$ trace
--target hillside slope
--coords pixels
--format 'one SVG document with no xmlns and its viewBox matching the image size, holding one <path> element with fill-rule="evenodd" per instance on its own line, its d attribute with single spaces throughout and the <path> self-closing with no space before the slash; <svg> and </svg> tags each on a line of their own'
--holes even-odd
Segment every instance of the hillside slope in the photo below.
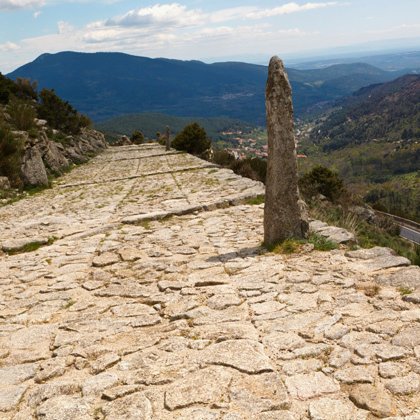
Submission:
<svg viewBox="0 0 420 420">
<path fill-rule="evenodd" d="M 185 61 L 139 57 L 120 53 L 87 53 L 63 52 L 56 54 L 43 54 L 34 61 L 19 68 L 10 74 L 11 78 L 23 77 L 38 81 L 40 87 L 54 88 L 58 94 L 73 104 L 81 111 L 97 121 L 129 113 L 156 112 L 174 115 L 205 117 L 224 116 L 261 124 L 265 122 L 264 96 L 267 68 L 263 66 L 233 62 L 207 64 L 197 61 Z M 318 70 L 288 70 L 294 92 L 296 115 L 301 115 L 315 105 L 347 95 L 364 86 L 389 80 L 398 77 L 399 73 L 387 72 L 365 64 L 345 64 Z"/>
<path fill-rule="evenodd" d="M 300 139 L 300 151 L 308 155 L 308 159 L 300 162 L 303 172 L 315 165 L 321 164 L 336 169 L 354 191 L 364 196 L 365 200 L 378 209 L 420 222 L 420 75 L 408 75 L 391 82 L 362 89 L 344 102 L 342 108 L 313 127 L 309 137 Z"/>
</svg>

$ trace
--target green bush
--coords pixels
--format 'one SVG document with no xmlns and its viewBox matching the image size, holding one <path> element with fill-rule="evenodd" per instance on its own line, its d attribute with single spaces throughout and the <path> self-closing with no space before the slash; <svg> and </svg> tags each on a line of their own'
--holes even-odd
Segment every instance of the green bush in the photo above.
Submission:
<svg viewBox="0 0 420 420">
<path fill-rule="evenodd" d="M 6 109 L 7 113 L 9 116 L 8 120 L 17 130 L 28 131 L 35 127 L 36 110 L 34 108 L 30 103 L 21 100 L 15 99 L 11 99 Z"/>
<path fill-rule="evenodd" d="M 131 141 L 135 144 L 143 144 L 145 140 L 144 136 L 142 132 L 138 130 L 135 130 L 132 134 L 130 138 Z"/>
<path fill-rule="evenodd" d="M 20 177 L 20 170 L 23 151 L 23 147 L 22 142 L 14 138 L 8 129 L 0 125 L 0 176 L 4 176 L 8 178 L 13 187 L 22 187 L 22 181 Z"/>
<path fill-rule="evenodd" d="M 345 190 L 344 189 L 343 182 L 338 175 L 338 174 L 322 166 L 316 166 L 309 172 L 302 176 L 299 182 L 300 190 L 305 198 L 309 199 L 319 194 L 323 195 L 333 202 L 338 200 Z"/>
<path fill-rule="evenodd" d="M 172 142 L 172 147 L 178 150 L 182 150 L 195 155 L 203 155 L 206 151 L 210 149 L 211 145 L 211 141 L 208 137 L 204 129 L 196 123 L 192 123 L 184 128 L 175 138 Z"/>
<path fill-rule="evenodd" d="M 43 89 L 40 94 L 40 103 L 38 109 L 38 116 L 43 119 L 45 119 L 51 127 L 69 134 L 76 134 L 80 133 L 81 129 L 90 125 L 91 123 L 88 117 L 80 114 L 66 101 L 64 101 L 55 94 L 54 90 Z"/>
</svg>

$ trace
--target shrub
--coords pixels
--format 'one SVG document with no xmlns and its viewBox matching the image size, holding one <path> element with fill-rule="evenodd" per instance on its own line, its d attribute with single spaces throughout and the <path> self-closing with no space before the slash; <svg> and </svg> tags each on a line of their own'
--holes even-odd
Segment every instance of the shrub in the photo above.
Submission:
<svg viewBox="0 0 420 420">
<path fill-rule="evenodd" d="M 16 86 L 13 81 L 8 78 L 4 76 L 0 73 L 0 103 L 4 104 L 8 103 L 11 96 L 15 94 L 17 89 Z"/>
<path fill-rule="evenodd" d="M 303 176 L 299 181 L 299 186 L 302 193 L 306 199 L 309 199 L 316 195 L 321 194 L 323 195 L 332 201 L 336 201 L 343 194 L 344 190 L 343 182 L 336 173 L 323 166 L 317 166 Z"/>
<path fill-rule="evenodd" d="M 80 133 L 81 129 L 90 125 L 90 121 L 89 118 L 80 114 L 66 101 L 64 101 L 55 94 L 54 90 L 43 89 L 40 94 L 40 103 L 38 109 L 38 114 L 40 118 L 47 120 L 51 127 L 69 134 L 76 134 Z"/>
<path fill-rule="evenodd" d="M 9 103 L 6 109 L 7 113 L 9 116 L 8 120 L 17 130 L 28 131 L 35 127 L 36 110 L 34 108 L 31 104 L 17 99 L 12 99 Z"/>
<path fill-rule="evenodd" d="M 196 123 L 192 123 L 184 128 L 175 138 L 172 142 L 172 147 L 178 150 L 182 150 L 195 155 L 203 155 L 211 146 L 211 141 L 208 137 L 204 129 Z"/>
<path fill-rule="evenodd" d="M 23 149 L 22 142 L 14 138 L 7 128 L 0 126 L 0 176 L 6 176 L 9 180 L 12 186 L 17 187 L 22 187 L 22 181 L 20 177 L 20 171 Z"/>
<path fill-rule="evenodd" d="M 132 134 L 130 138 L 131 141 L 135 144 L 143 144 L 145 140 L 144 136 L 142 132 L 138 130 L 135 130 Z"/>
</svg>

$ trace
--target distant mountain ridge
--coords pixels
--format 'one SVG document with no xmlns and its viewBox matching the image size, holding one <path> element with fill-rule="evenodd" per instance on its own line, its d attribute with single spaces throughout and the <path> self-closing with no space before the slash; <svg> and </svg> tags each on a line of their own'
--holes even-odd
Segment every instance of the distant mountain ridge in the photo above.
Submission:
<svg viewBox="0 0 420 420">
<path fill-rule="evenodd" d="M 34 61 L 23 66 L 8 75 L 12 78 L 22 77 L 37 81 L 40 87 L 54 88 L 59 95 L 67 100 L 78 109 L 97 121 L 120 115 L 131 113 L 153 112 L 182 116 L 191 115 L 199 117 L 217 117 L 222 116 L 251 122 L 255 124 L 265 124 L 264 96 L 267 73 L 267 66 L 235 62 L 207 64 L 199 61 L 183 61 L 160 58 L 154 59 L 119 53 L 90 53 L 62 52 L 55 54 L 43 54 Z M 370 84 L 388 81 L 401 75 L 397 72 L 387 72 L 363 63 L 341 64 L 322 69 L 308 70 L 288 69 L 293 89 L 296 115 L 300 116 L 312 108 L 326 102 L 336 100 Z"/>
</svg>

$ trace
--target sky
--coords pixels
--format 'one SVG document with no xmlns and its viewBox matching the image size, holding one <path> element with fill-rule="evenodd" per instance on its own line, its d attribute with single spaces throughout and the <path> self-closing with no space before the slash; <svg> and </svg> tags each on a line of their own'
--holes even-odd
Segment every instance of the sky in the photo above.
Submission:
<svg viewBox="0 0 420 420">
<path fill-rule="evenodd" d="M 103 51 L 117 51 L 141 56 L 186 59 L 196 59 L 205 61 L 228 60 L 248 57 L 250 61 L 269 59 L 271 55 L 289 56 L 342 47 L 378 41 L 387 41 L 398 39 L 420 39 L 420 0 L 303 0 L 286 1 L 264 0 L 181 0 L 177 1 L 131 0 L 0 0 L 0 72 L 7 73 L 47 52 L 72 51 L 92 52 Z"/>
</svg>

